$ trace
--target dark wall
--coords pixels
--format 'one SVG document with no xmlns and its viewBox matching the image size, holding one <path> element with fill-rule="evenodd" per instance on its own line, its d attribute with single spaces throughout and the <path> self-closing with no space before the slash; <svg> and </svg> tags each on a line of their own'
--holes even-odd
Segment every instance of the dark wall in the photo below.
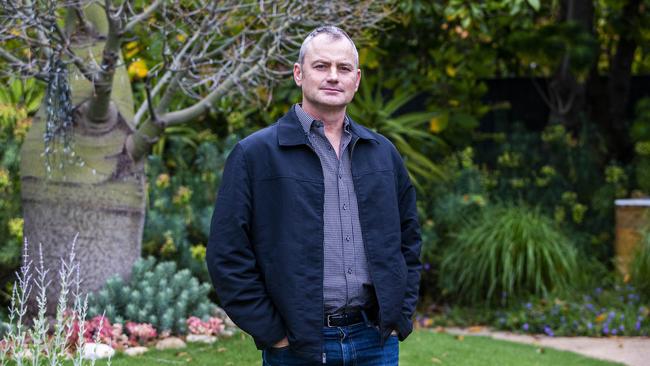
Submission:
<svg viewBox="0 0 650 366">
<path fill-rule="evenodd" d="M 507 131 L 514 123 L 522 123 L 530 130 L 541 130 L 546 126 L 549 116 L 549 109 L 537 90 L 546 91 L 546 79 L 538 78 L 510 78 L 506 79 L 492 79 L 484 80 L 488 87 L 488 91 L 481 100 L 487 105 L 499 105 L 508 104 L 509 108 L 497 108 L 489 112 L 482 118 L 480 130 L 484 132 Z M 634 117 L 634 106 L 639 99 L 650 96 L 650 76 L 634 76 L 631 82 L 630 98 L 627 108 L 627 119 L 631 121 Z"/>
</svg>

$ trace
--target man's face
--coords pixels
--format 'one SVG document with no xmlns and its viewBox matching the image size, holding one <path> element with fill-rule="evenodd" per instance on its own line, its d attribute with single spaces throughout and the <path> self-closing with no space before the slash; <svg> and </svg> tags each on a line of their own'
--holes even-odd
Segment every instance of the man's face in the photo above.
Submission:
<svg viewBox="0 0 650 366">
<path fill-rule="evenodd" d="M 353 46 L 346 38 L 342 37 L 335 39 L 326 34 L 321 34 L 312 39 L 308 46 L 304 56 L 303 65 L 296 63 L 294 67 L 294 79 L 297 85 L 302 88 L 303 96 L 303 108 L 319 110 L 327 110 L 343 108 L 350 103 L 359 85 L 361 74 L 360 69 L 357 68 Z"/>
</svg>

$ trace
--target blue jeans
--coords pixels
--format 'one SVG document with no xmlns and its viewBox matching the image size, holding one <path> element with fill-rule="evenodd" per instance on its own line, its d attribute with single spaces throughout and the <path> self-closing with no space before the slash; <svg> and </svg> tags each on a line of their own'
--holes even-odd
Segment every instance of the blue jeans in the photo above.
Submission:
<svg viewBox="0 0 650 366">
<path fill-rule="evenodd" d="M 398 366 L 399 349 L 397 336 L 391 335 L 381 348 L 379 330 L 374 326 L 362 323 L 343 327 L 323 327 L 325 360 L 325 365 L 354 366 Z M 262 354 L 263 366 L 297 366 L 320 365 L 304 359 L 297 355 L 288 347 L 278 348 L 271 348 L 265 349 Z"/>
</svg>

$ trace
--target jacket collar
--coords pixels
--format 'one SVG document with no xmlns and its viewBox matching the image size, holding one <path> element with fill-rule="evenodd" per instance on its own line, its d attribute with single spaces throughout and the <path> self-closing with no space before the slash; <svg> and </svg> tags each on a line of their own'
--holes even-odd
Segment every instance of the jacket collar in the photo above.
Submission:
<svg viewBox="0 0 650 366">
<path fill-rule="evenodd" d="M 280 146 L 293 146 L 307 144 L 308 138 L 299 120 L 295 111 L 295 106 L 292 106 L 288 113 L 286 114 L 278 120 L 278 142 Z M 377 142 L 376 138 L 365 128 L 359 125 L 350 118 L 350 128 L 353 135 L 365 140 L 371 140 Z"/>
</svg>

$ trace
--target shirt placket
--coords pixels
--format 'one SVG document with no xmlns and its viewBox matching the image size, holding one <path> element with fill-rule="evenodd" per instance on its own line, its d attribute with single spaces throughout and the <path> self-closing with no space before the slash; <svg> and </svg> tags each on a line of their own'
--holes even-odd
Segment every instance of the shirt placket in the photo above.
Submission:
<svg viewBox="0 0 650 366">
<path fill-rule="evenodd" d="M 354 245 L 354 235 L 352 223 L 352 214 L 350 198 L 350 193 L 348 189 L 350 185 L 347 181 L 349 174 L 345 174 L 344 169 L 349 169 L 349 162 L 347 148 L 350 141 L 350 135 L 346 132 L 342 138 L 340 150 L 341 150 L 340 159 L 337 159 L 337 180 L 339 203 L 339 208 L 341 227 L 341 233 L 343 248 L 344 275 L 346 279 L 347 286 L 347 300 L 346 305 L 349 305 L 355 293 L 356 279 L 356 271 Z"/>
</svg>

